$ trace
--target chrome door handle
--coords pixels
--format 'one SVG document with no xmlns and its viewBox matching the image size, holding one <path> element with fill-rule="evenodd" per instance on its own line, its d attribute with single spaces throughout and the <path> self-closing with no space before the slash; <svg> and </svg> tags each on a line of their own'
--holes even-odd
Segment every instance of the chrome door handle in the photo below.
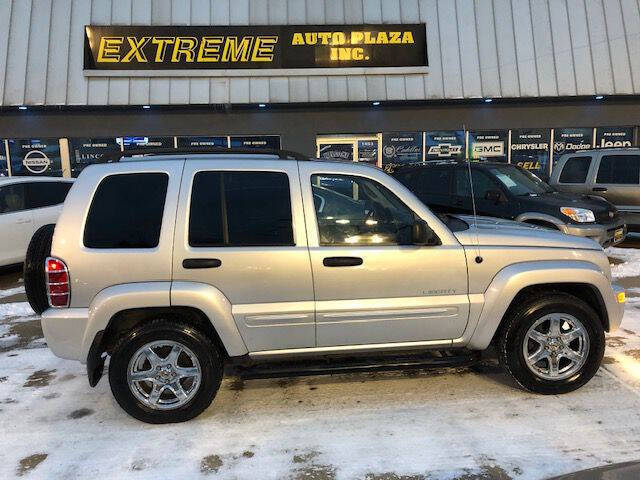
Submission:
<svg viewBox="0 0 640 480">
<path fill-rule="evenodd" d="M 33 221 L 30 219 L 18 219 L 16 222 L 16 224 L 25 224 L 30 223 Z"/>
</svg>

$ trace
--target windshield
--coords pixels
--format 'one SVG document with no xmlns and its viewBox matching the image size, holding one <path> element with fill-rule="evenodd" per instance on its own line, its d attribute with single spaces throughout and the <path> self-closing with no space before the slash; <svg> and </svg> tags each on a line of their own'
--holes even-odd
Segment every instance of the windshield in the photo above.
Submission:
<svg viewBox="0 0 640 480">
<path fill-rule="evenodd" d="M 553 190 L 550 186 L 531 173 L 527 171 L 514 166 L 498 166 L 489 168 L 490 173 L 494 175 L 502 185 L 508 189 L 510 193 L 517 196 L 534 195 L 552 192 Z"/>
</svg>

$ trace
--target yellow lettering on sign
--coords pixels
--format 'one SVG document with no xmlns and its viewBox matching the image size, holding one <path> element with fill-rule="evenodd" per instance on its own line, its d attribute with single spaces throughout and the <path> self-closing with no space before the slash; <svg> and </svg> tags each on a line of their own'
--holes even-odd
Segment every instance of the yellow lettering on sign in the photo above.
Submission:
<svg viewBox="0 0 640 480">
<path fill-rule="evenodd" d="M 390 32 L 390 43 L 395 44 L 400 44 L 401 42 L 401 32 Z"/>
<path fill-rule="evenodd" d="M 102 63 L 116 63 L 120 61 L 120 48 L 123 42 L 123 37 L 101 37 L 97 58 L 97 62 Z"/>
<path fill-rule="evenodd" d="M 318 34 L 315 32 L 311 32 L 309 33 L 305 33 L 305 40 L 307 45 L 313 45 L 317 44 L 318 40 Z"/>
<path fill-rule="evenodd" d="M 214 36 L 208 37 L 206 36 L 202 38 L 197 58 L 197 62 L 218 62 L 220 57 L 220 47 L 223 42 L 224 37 L 220 36 Z"/>
<path fill-rule="evenodd" d="M 329 45 L 331 37 L 331 32 L 318 32 L 317 35 L 320 38 L 322 46 L 323 45 Z"/>
<path fill-rule="evenodd" d="M 151 40 L 153 44 L 157 45 L 156 53 L 155 58 L 155 62 L 159 63 L 163 62 L 165 57 L 167 46 L 175 42 L 175 37 L 155 37 Z"/>
<path fill-rule="evenodd" d="M 171 61 L 173 63 L 177 63 L 181 61 L 183 56 L 186 62 L 194 62 L 196 53 L 195 52 L 198 44 L 198 40 L 194 37 L 177 37 L 174 46 Z"/>
<path fill-rule="evenodd" d="M 122 59 L 122 63 L 129 63 L 135 55 L 136 62 L 143 63 L 147 63 L 147 59 L 143 49 L 152 37 L 143 37 L 139 39 L 130 36 L 126 38 L 132 48 L 129 51 Z"/>
<path fill-rule="evenodd" d="M 405 44 L 413 44 L 414 42 L 414 40 L 413 35 L 411 31 L 404 31 L 402 37 L 402 43 Z"/>
<path fill-rule="evenodd" d="M 351 42 L 349 42 L 353 45 L 356 45 L 360 43 L 364 40 L 364 32 L 358 31 L 355 31 L 351 32 Z"/>
<path fill-rule="evenodd" d="M 222 62 L 246 62 L 250 59 L 252 47 L 254 42 L 254 37 L 249 37 L 247 36 L 238 41 L 238 37 L 227 37 L 222 54 Z"/>
<path fill-rule="evenodd" d="M 364 60 L 364 49 L 361 47 L 330 47 L 330 61 L 339 61 Z"/>
<path fill-rule="evenodd" d="M 388 44 L 389 42 L 388 35 L 387 37 L 387 32 L 381 31 L 380 33 L 379 31 L 375 42 L 377 44 Z"/>
<path fill-rule="evenodd" d="M 257 36 L 251 59 L 254 62 L 269 62 L 273 61 L 273 54 L 275 46 L 278 40 L 278 36 Z"/>
<path fill-rule="evenodd" d="M 292 45 L 303 45 L 305 44 L 303 35 L 300 33 L 294 33 L 292 39 Z"/>
<path fill-rule="evenodd" d="M 334 32 L 332 35 L 332 39 L 331 44 L 334 45 L 344 45 L 346 42 L 346 37 L 344 33 L 342 32 Z"/>
</svg>

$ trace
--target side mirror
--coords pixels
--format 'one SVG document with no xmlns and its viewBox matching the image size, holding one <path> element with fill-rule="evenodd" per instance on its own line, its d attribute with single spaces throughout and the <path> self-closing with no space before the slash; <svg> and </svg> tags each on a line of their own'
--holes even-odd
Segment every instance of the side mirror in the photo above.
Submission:
<svg viewBox="0 0 640 480">
<path fill-rule="evenodd" d="M 412 229 L 412 243 L 415 245 L 440 245 L 440 241 L 434 231 L 430 228 L 426 222 L 420 219 L 416 219 L 413 224 Z"/>
<path fill-rule="evenodd" d="M 496 190 L 490 190 L 486 192 L 485 197 L 486 200 L 491 201 L 497 204 L 501 202 L 503 197 L 502 196 L 501 192 L 500 192 Z"/>
</svg>

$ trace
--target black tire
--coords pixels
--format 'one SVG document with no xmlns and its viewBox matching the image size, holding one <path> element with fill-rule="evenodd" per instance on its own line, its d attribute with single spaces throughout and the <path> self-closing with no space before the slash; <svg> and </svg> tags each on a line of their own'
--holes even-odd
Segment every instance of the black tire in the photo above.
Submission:
<svg viewBox="0 0 640 480">
<path fill-rule="evenodd" d="M 599 368 L 604 355 L 605 345 L 605 339 L 603 326 L 596 312 L 586 303 L 577 297 L 560 292 L 544 292 L 537 296 L 526 299 L 510 313 L 501 331 L 498 346 L 499 358 L 500 362 L 507 372 L 523 388 L 536 393 L 545 394 L 558 394 L 567 393 L 577 389 L 586 384 L 595 374 Z M 551 380 L 542 378 L 534 373 L 526 364 L 523 350 L 523 346 L 528 330 L 537 320 L 550 313 L 564 313 L 572 315 L 582 323 L 589 336 L 589 349 L 586 360 L 582 367 L 570 377 L 560 380 Z"/>
<path fill-rule="evenodd" d="M 119 405 L 131 416 L 146 423 L 159 424 L 184 422 L 198 416 L 211 404 L 220 386 L 224 369 L 222 357 L 209 338 L 193 327 L 184 323 L 159 319 L 145 324 L 129 332 L 119 340 L 111 355 L 109 370 L 109 381 L 112 392 Z M 146 344 L 161 340 L 168 340 L 181 343 L 193 352 L 197 358 L 201 368 L 202 376 L 198 389 L 188 403 L 171 410 L 157 410 L 146 405 L 134 395 L 127 381 L 129 363 L 133 355 Z"/>
<path fill-rule="evenodd" d="M 23 276 L 26 295 L 31 308 L 39 315 L 49 307 L 46 288 L 44 265 L 45 260 L 51 253 L 51 247 L 55 225 L 51 224 L 40 227 L 32 237 L 28 247 L 24 264 Z"/>
</svg>

